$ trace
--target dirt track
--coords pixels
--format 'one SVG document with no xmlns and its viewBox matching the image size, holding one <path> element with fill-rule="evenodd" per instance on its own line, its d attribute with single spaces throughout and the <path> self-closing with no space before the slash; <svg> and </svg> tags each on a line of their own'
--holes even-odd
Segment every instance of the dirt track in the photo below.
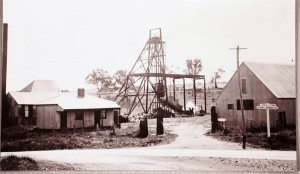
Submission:
<svg viewBox="0 0 300 174">
<path fill-rule="evenodd" d="M 151 148 L 157 148 L 162 149 L 160 148 L 172 149 L 176 148 L 183 149 L 187 148 L 188 149 L 218 149 L 235 150 L 242 149 L 240 144 L 234 143 L 230 143 L 214 139 L 205 135 L 210 129 L 210 116 L 206 116 L 202 117 L 198 117 L 178 118 L 168 118 L 164 119 L 164 128 L 174 134 L 178 135 L 175 140 L 175 141 L 170 144 L 158 146 L 154 146 Z M 156 120 L 149 120 L 150 128 L 155 129 Z"/>
</svg>

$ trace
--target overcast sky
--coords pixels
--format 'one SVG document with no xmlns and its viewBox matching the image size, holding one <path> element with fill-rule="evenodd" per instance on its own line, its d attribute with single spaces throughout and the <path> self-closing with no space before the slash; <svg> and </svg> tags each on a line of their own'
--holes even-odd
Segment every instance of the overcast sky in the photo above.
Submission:
<svg viewBox="0 0 300 174">
<path fill-rule="evenodd" d="M 61 89 L 73 90 L 79 87 L 88 87 L 84 80 L 92 69 L 101 68 L 108 71 L 112 74 L 119 69 L 125 69 L 130 70 L 148 39 L 149 30 L 153 28 L 161 28 L 163 39 L 166 43 L 166 58 L 168 66 L 174 65 L 182 70 L 185 68 L 185 59 L 200 58 L 203 62 L 204 67 L 202 73 L 208 80 L 215 70 L 222 66 L 226 72 L 220 81 L 228 81 L 236 69 L 236 52 L 228 49 L 239 45 L 248 49 L 241 51 L 240 56 L 241 61 L 264 62 L 270 62 L 290 64 L 295 57 L 295 4 L 294 0 L 106 0 L 4 0 L 4 22 L 8 23 L 9 32 L 8 57 L 8 68 L 7 91 L 13 91 L 20 90 L 35 79 L 55 80 Z"/>
</svg>

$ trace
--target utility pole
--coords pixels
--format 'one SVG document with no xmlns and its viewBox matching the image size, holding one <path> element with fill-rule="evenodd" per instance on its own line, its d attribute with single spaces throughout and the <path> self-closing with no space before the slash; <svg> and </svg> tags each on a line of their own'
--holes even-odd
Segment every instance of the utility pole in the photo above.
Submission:
<svg viewBox="0 0 300 174">
<path fill-rule="evenodd" d="M 3 33 L 2 36 L 2 55 L 2 84 L 1 82 L 2 88 L 2 99 L 1 97 L 2 102 L 2 125 L 4 124 L 3 122 L 7 119 L 3 119 L 5 117 L 7 117 L 6 99 L 6 90 L 7 72 L 7 52 L 8 34 L 8 24 L 6 23 L 3 24 L 2 33 Z"/>
<path fill-rule="evenodd" d="M 2 55 L 3 45 L 2 43 L 3 39 L 3 33 L 2 35 L 3 31 L 3 0 L 0 0 L 0 70 L 1 74 L 0 77 L 0 81 L 2 85 L 2 80 L 3 64 L 3 53 Z M 2 107 L 2 99 L 3 87 L 4 86 L 0 85 L 1 86 L 0 89 L 0 97 L 1 101 L 0 108 L 0 130 L 2 127 L 3 117 L 2 112 L 3 108 Z M 0 136 L 0 144 L 1 142 L 1 134 Z"/>
<path fill-rule="evenodd" d="M 300 132 L 300 89 L 300 74 L 299 76 L 300 70 L 300 58 L 299 60 L 300 52 L 300 47 L 299 49 L 300 43 L 300 25 L 299 27 L 300 21 L 300 4 L 299 0 L 296 0 L 295 10 L 296 12 L 295 21 L 295 25 L 296 43 L 296 49 L 295 47 L 296 53 L 295 63 L 296 73 L 296 107 L 295 105 L 296 111 L 296 135 L 297 133 L 296 140 L 296 154 L 297 170 L 299 173 L 300 169 L 300 136 L 299 138 Z"/>
<path fill-rule="evenodd" d="M 237 52 L 237 69 L 238 81 L 237 79 L 239 90 L 240 99 L 240 103 L 242 114 L 242 128 L 243 134 L 242 132 L 243 140 L 243 149 L 245 149 L 246 139 L 246 127 L 245 123 L 244 108 L 242 94 L 241 84 L 240 81 L 241 81 L 240 79 L 239 62 L 239 50 L 242 49 L 248 49 L 246 48 L 240 48 L 238 45 L 237 48 L 229 48 L 232 50 L 236 50 Z"/>
</svg>

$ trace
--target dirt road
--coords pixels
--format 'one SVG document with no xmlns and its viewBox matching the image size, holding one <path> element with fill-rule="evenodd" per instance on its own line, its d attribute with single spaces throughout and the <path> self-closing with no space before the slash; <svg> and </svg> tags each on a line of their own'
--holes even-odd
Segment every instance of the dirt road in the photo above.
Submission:
<svg viewBox="0 0 300 174">
<path fill-rule="evenodd" d="M 112 149 L 63 150 L 47 151 L 16 152 L 12 153 L 1 153 L 1 156 L 12 154 L 20 156 L 28 156 L 40 160 L 47 160 L 66 163 L 69 163 L 78 168 L 89 170 L 190 170 L 213 171 L 222 171 L 226 170 L 233 171 L 294 171 L 296 168 L 296 155 L 295 151 L 270 151 L 248 148 L 245 150 L 242 149 L 240 144 L 223 142 L 204 135 L 209 128 L 210 116 L 201 117 L 166 119 L 164 121 L 164 127 L 178 135 L 174 142 L 167 145 L 155 146 L 140 148 Z M 155 120 L 149 120 L 149 125 L 155 125 Z M 149 126 L 153 129 L 156 126 Z"/>
<path fill-rule="evenodd" d="M 204 135 L 210 130 L 211 123 L 210 125 L 210 116 L 205 116 L 204 117 L 200 117 L 178 118 L 168 118 L 164 119 L 164 128 L 175 134 L 179 136 L 170 144 L 158 146 L 154 146 L 150 148 L 152 148 L 177 149 L 206 149 L 235 150 L 242 149 L 242 146 L 236 143 L 232 143 L 220 141 Z M 156 122 L 156 120 L 151 120 L 150 123 L 150 128 L 155 129 L 155 124 L 151 123 L 152 122 Z"/>
</svg>

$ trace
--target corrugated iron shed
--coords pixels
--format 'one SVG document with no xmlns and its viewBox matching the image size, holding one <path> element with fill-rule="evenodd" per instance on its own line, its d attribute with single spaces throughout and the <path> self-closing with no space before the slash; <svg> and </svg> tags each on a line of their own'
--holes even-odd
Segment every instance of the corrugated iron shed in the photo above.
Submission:
<svg viewBox="0 0 300 174">
<path fill-rule="evenodd" d="M 59 92 L 59 89 L 56 83 L 54 82 L 56 81 L 50 80 L 35 80 L 32 82 L 23 89 L 22 88 L 21 92 Z"/>
<path fill-rule="evenodd" d="M 116 108 L 120 108 L 120 106 L 114 102 L 104 99 L 92 96 L 86 94 L 85 97 L 79 97 L 78 98 L 77 93 L 69 93 L 59 92 L 55 93 L 33 92 L 34 93 L 28 92 L 10 92 L 10 93 L 14 99 L 15 99 L 18 104 L 27 105 L 50 105 L 55 104 L 59 105 L 62 109 L 66 110 L 81 109 L 99 109 Z"/>
<path fill-rule="evenodd" d="M 277 98 L 296 98 L 295 81 L 295 66 L 293 65 L 276 64 L 258 63 L 248 62 L 244 62 L 244 63 L 261 81 Z"/>
</svg>

